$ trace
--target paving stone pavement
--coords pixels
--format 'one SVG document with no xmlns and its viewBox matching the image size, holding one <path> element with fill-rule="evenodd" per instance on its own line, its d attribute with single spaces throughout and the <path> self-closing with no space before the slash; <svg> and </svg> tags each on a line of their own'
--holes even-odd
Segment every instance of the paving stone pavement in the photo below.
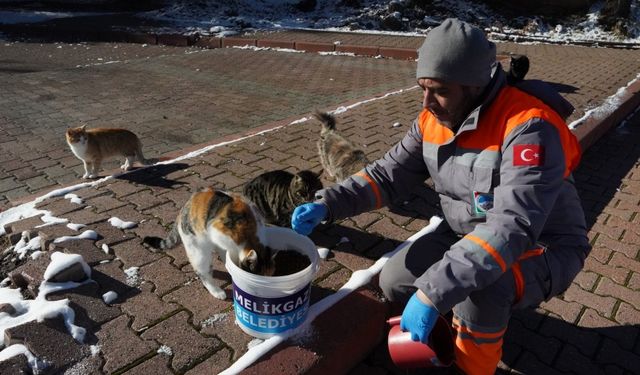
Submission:
<svg viewBox="0 0 640 375">
<path fill-rule="evenodd" d="M 184 153 L 206 143 L 229 141 L 249 131 L 283 125 L 309 114 L 314 108 L 331 109 L 413 85 L 413 61 L 230 49 L 199 50 L 192 48 L 119 44 L 29 45 L 18 43 L 0 48 L 14 55 L 1 62 L 0 77 L 10 93 L 2 97 L 1 155 L 11 154 L 0 165 L 19 165 L 3 172 L 2 186 L 15 186 L 7 196 L 7 206 L 31 194 L 78 182 L 78 164 L 65 147 L 62 135 L 69 121 L 125 126 L 139 133 L 150 156 Z M 251 339 L 235 325 L 231 302 L 213 299 L 198 280 L 180 246 L 165 253 L 153 253 L 140 242 L 145 235 L 165 235 L 190 192 L 207 185 L 234 190 L 260 172 L 275 169 L 321 169 L 315 148 L 319 125 L 307 120 L 213 148 L 210 152 L 174 163 L 141 169 L 74 192 L 84 201 L 80 205 L 60 196 L 43 200 L 36 207 L 98 232 L 99 239 L 53 243 L 53 238 L 80 233 L 61 224 L 36 228 L 41 218 L 31 218 L 8 224 L 4 244 L 26 229 L 41 237 L 42 250 L 78 253 L 92 266 L 93 285 L 59 294 L 55 298 L 69 298 L 79 321 L 89 332 L 84 343 L 75 343 L 55 319 L 7 330 L 12 343 L 25 343 L 37 357 L 51 360 L 47 373 L 166 374 L 208 374 L 221 372 L 244 354 Z M 537 308 L 515 315 L 508 330 L 501 372 L 533 374 L 562 373 L 636 373 L 640 366 L 639 299 L 640 115 L 636 114 L 625 127 L 610 131 L 587 151 L 575 176 L 590 226 L 589 236 L 594 248 L 583 270 L 568 291 Z M 243 373 L 407 373 L 394 368 L 384 348 L 385 320 L 389 312 L 372 281 L 317 318 L 308 337 L 285 343 Z M 435 196 L 422 189 L 409 201 L 319 228 L 310 236 L 317 245 L 331 249 L 312 284 L 312 303 L 333 295 L 355 271 L 371 266 L 378 258 L 428 223 L 428 217 L 438 212 Z M 552 82 L 578 109 L 569 121 L 580 118 L 587 108 L 597 106 L 639 74 L 638 52 L 580 47 L 500 43 L 500 53 L 525 53 L 533 60 L 530 76 Z M 401 138 L 420 108 L 419 91 L 411 89 L 351 108 L 337 116 L 341 131 L 375 159 Z M 48 258 L 42 257 L 21 265 L 12 275 L 12 282 L 36 295 Z M 0 373 L 17 373 L 28 368 L 23 355 L 0 363 Z M 218 261 L 213 274 L 230 294 L 230 278 Z M 55 166 L 74 171 L 68 180 L 43 176 Z M 111 216 L 138 223 L 135 228 L 121 230 L 108 224 Z M 102 294 L 115 290 L 119 297 L 110 304 L 103 303 Z M 44 174 L 18 179 L 20 171 L 37 170 Z M 23 66 L 33 70 L 16 75 L 5 72 Z M 100 56 L 123 60 L 113 64 L 100 64 Z M 47 182 L 25 184 L 42 176 Z M 28 50 L 42 57 L 30 60 Z M 38 95 L 51 95 L 38 101 Z"/>
<path fill-rule="evenodd" d="M 77 125 L 124 127 L 137 133 L 142 140 L 147 157 L 154 157 L 207 143 L 214 139 L 267 125 L 284 124 L 309 114 L 315 108 L 328 109 L 393 90 L 413 86 L 414 62 L 397 59 L 352 58 L 345 56 L 319 56 L 314 53 L 284 53 L 226 48 L 207 49 L 144 44 L 108 43 L 23 43 L 10 42 L 0 45 L 0 80 L 5 88 L 0 103 L 0 209 L 18 204 L 28 196 L 75 183 L 83 173 L 81 162 L 70 153 L 64 139 L 64 130 Z M 640 69 L 636 51 L 572 46 L 499 44 L 499 54 L 522 53 L 529 55 L 532 61 L 529 77 L 542 79 L 554 85 L 577 109 L 568 121 L 575 120 L 633 79 Z M 239 40 L 266 41 L 295 40 L 309 44 L 343 47 L 372 45 L 381 48 L 394 48 L 400 52 L 415 51 L 423 38 L 394 36 L 316 32 L 292 32 L 286 33 L 253 34 Z M 116 168 L 118 163 L 112 162 L 105 165 L 107 169 Z"/>
</svg>

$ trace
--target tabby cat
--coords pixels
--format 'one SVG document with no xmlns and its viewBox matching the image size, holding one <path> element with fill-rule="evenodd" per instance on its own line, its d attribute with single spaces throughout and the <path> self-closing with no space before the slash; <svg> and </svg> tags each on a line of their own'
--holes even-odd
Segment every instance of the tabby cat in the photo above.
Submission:
<svg viewBox="0 0 640 375">
<path fill-rule="evenodd" d="M 66 129 L 66 139 L 74 155 L 84 162 L 85 173 L 82 178 L 97 178 L 101 163 L 105 159 L 114 156 L 125 156 L 125 162 L 120 168 L 124 170 L 130 170 L 136 160 L 142 164 L 147 166 L 148 162 L 143 156 L 141 143 L 138 137 L 132 132 L 126 129 L 112 128 L 104 128 L 86 129 L 86 125 L 79 127 Z"/>
<path fill-rule="evenodd" d="M 222 300 L 226 299 L 226 292 L 214 283 L 210 270 L 215 254 L 225 263 L 227 251 L 231 260 L 243 270 L 256 274 L 268 276 L 272 275 L 275 269 L 269 248 L 264 245 L 264 221 L 252 203 L 239 194 L 206 188 L 193 194 L 179 213 L 171 231 L 165 239 L 154 237 L 144 237 L 143 242 L 156 249 L 165 250 L 172 248 L 182 242 L 191 265 L 211 295 Z"/>
<path fill-rule="evenodd" d="M 294 174 L 284 170 L 274 170 L 259 175 L 244 185 L 243 194 L 255 204 L 262 214 L 267 223 L 285 227 L 291 227 L 291 215 L 294 209 L 299 205 L 313 200 L 316 191 L 322 189 L 322 184 L 318 174 L 308 170 L 304 170 Z"/>
<path fill-rule="evenodd" d="M 365 154 L 362 150 L 356 148 L 354 144 L 336 132 L 336 125 L 335 117 L 329 113 L 321 112 L 315 112 L 315 118 L 322 123 L 322 128 L 320 134 L 320 139 L 317 143 L 321 163 L 325 171 L 332 180 L 336 182 L 341 182 L 365 167 L 369 162 Z"/>
</svg>

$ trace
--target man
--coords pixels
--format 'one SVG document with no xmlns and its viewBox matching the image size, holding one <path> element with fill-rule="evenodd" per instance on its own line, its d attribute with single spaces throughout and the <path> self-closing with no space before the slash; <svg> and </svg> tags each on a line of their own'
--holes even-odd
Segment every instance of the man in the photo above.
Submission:
<svg viewBox="0 0 640 375">
<path fill-rule="evenodd" d="M 496 62 L 495 45 L 488 41 L 481 30 L 457 19 L 448 19 L 429 33 L 419 51 L 416 77 L 423 92 L 423 109 L 405 137 L 382 157 L 345 181 L 319 192 L 316 202 L 297 207 L 292 218 L 292 228 L 306 235 L 321 221 L 328 222 L 378 208 L 409 194 L 412 188 L 430 176 L 439 195 L 445 221 L 434 231 L 420 238 L 412 246 L 399 252 L 386 263 L 380 274 L 380 286 L 389 300 L 405 304 L 400 328 L 411 332 L 412 338 L 426 343 L 438 315 L 453 311 L 452 325 L 456 332 L 456 367 L 468 374 L 493 374 L 501 357 L 503 338 L 512 310 L 536 305 L 564 291 L 580 270 L 590 250 L 583 211 L 571 175 L 580 158 L 579 144 L 561 117 L 541 100 L 506 83 L 505 74 Z"/>
</svg>

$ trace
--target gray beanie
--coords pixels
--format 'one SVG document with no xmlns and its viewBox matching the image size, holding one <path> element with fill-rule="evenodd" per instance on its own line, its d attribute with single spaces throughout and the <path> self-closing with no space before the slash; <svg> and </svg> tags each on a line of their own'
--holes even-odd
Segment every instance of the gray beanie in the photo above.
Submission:
<svg viewBox="0 0 640 375">
<path fill-rule="evenodd" d="M 496 58 L 496 48 L 494 43 L 488 41 L 483 31 L 472 25 L 454 18 L 448 18 L 440 25 L 431 30 L 427 35 L 423 44 L 418 50 L 418 61 L 417 65 L 416 78 L 433 78 L 463 85 L 485 87 L 491 79 L 491 70 Z"/>
</svg>

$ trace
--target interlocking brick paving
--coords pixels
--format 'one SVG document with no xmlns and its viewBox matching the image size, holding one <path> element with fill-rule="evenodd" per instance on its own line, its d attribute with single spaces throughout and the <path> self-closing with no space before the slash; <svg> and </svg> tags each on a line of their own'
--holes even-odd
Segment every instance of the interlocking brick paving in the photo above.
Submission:
<svg viewBox="0 0 640 375">
<path fill-rule="evenodd" d="M 174 164 L 142 169 L 74 192 L 84 201 L 80 206 L 61 198 L 48 199 L 38 206 L 72 222 L 87 224 L 101 235 L 97 241 L 84 240 L 83 250 L 98 250 L 101 243 L 109 244 L 111 254 L 101 253 L 94 261 L 92 276 L 99 290 L 74 298 L 76 306 L 87 306 L 83 319 L 91 321 L 92 342 L 76 343 L 73 355 L 55 360 L 52 369 L 91 369 L 91 373 L 120 374 L 157 373 L 190 374 L 218 373 L 243 355 L 252 339 L 235 324 L 231 300 L 221 301 L 210 296 L 189 265 L 181 245 L 167 252 L 153 252 L 142 244 L 143 236 L 165 236 L 184 201 L 198 186 L 209 185 L 238 191 L 251 177 L 271 168 L 321 169 L 315 147 L 319 125 L 308 120 L 213 149 L 206 154 Z M 15 79 L 0 72 L 0 79 L 12 84 L 11 105 L 16 108 L 10 122 L 21 126 L 0 127 L 1 151 L 16 153 L 0 166 L 8 172 L 41 166 L 43 171 L 59 166 L 81 175 L 75 158 L 66 157 L 62 132 L 68 119 L 80 120 L 85 115 L 123 126 L 133 124 L 154 157 L 171 149 L 176 152 L 259 128 L 266 129 L 307 115 L 316 107 L 328 109 L 413 85 L 413 62 L 384 59 L 223 49 L 207 51 L 172 47 L 149 51 L 148 59 L 138 56 L 121 63 L 77 68 L 70 62 L 49 71 L 28 72 Z M 640 115 L 636 115 L 625 128 L 613 130 L 588 150 L 575 177 L 588 218 L 593 251 L 582 272 L 568 291 L 537 308 L 515 314 L 506 337 L 502 373 L 631 373 L 639 367 L 638 292 L 640 268 L 638 258 L 639 189 Z M 365 268 L 424 225 L 437 210 L 435 197 L 424 188 L 410 201 L 320 227 L 311 236 L 316 245 L 330 248 L 328 260 L 322 260 L 312 288 L 312 302 L 333 294 L 356 270 Z M 365 297 L 355 294 L 329 312 L 348 311 L 353 317 L 364 317 L 357 328 L 368 336 L 365 352 L 357 352 L 358 336 L 347 333 L 349 326 L 335 333 L 329 324 L 312 325 L 315 350 L 296 340 L 269 354 L 245 373 L 274 373 L 284 368 L 313 369 L 312 362 L 336 372 L 371 373 L 406 373 L 392 367 L 385 349 L 383 320 L 389 312 L 377 294 L 367 290 Z M 580 118 L 587 104 L 596 105 L 635 77 L 639 63 L 629 51 L 501 43 L 498 47 L 506 52 L 526 52 L 533 60 L 531 76 L 555 83 L 579 110 L 571 118 Z M 352 108 L 338 115 L 338 129 L 364 149 L 370 158 L 377 158 L 404 135 L 420 107 L 419 92 L 414 89 Z M 29 119 L 41 116 L 28 99 L 43 81 L 60 111 L 50 127 L 33 125 Z M 79 233 L 62 225 L 39 228 L 47 251 L 52 240 L 60 236 Z M 216 260 L 212 275 L 230 296 L 230 277 Z M 114 229 L 106 220 L 113 216 L 138 223 L 131 229 Z M 45 263 L 22 282 L 35 292 Z M 46 133 L 41 140 L 18 147 L 11 141 L 35 135 L 35 129 Z M 7 226 L 17 230 L 27 230 L 41 219 L 29 219 Z M 34 192 L 11 176 L 10 192 Z M 18 371 L 25 366 L 20 356 L 0 367 Z M 110 44 L 92 44 L 87 55 L 96 57 Z M 114 290 L 119 297 L 107 305 L 98 296 Z M 39 148 L 38 143 L 57 146 L 15 156 L 26 148 Z M 43 323 L 34 332 L 45 332 L 52 322 Z M 39 347 L 56 347 L 50 341 L 42 340 Z M 612 78 L 604 73 L 613 68 L 618 69 Z M 90 355 L 89 345 L 97 345 L 98 351 Z M 105 101 L 112 107 L 90 106 Z"/>
<path fill-rule="evenodd" d="M 256 52 L 238 49 L 203 50 L 196 48 L 150 46 L 149 52 L 139 45 L 115 44 L 59 44 L 52 51 L 52 45 L 44 44 L 41 51 L 33 51 L 35 47 L 17 43 L 0 45 L 0 53 L 8 58 L 0 63 L 0 80 L 5 88 L 0 105 L 0 167 L 7 178 L 1 178 L 2 202 L 5 207 L 29 194 L 78 181 L 83 173 L 82 163 L 69 152 L 63 134 L 68 127 L 84 123 L 90 126 L 122 127 L 132 130 L 141 137 L 146 157 L 153 157 L 278 121 L 298 118 L 318 108 L 325 109 L 363 97 L 370 97 L 393 89 L 412 85 L 412 62 L 386 59 L 345 58 L 299 53 L 285 53 L 270 51 Z M 17 75 L 12 67 L 18 64 L 32 67 Z M 112 162 L 105 165 L 107 169 L 117 168 L 118 163 Z M 99 61 L 93 64 L 81 65 L 82 61 Z"/>
</svg>

